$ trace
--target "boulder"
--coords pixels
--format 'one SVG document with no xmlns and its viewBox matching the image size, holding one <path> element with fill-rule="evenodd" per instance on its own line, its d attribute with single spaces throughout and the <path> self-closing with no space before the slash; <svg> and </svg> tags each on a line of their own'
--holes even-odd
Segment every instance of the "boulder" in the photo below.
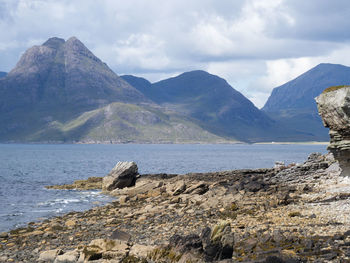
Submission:
<svg viewBox="0 0 350 263">
<path fill-rule="evenodd" d="M 91 241 L 89 245 L 84 247 L 82 251 L 81 256 L 79 260 L 85 261 L 89 261 L 98 260 L 104 258 L 113 259 L 118 262 L 128 254 L 130 247 L 126 242 L 120 240 L 104 239 L 96 239 Z"/>
<path fill-rule="evenodd" d="M 69 251 L 65 253 L 62 255 L 58 255 L 55 260 L 54 263 L 74 263 L 78 262 L 78 261 L 80 254 L 78 251 L 74 250 L 75 251 Z"/>
<path fill-rule="evenodd" d="M 135 162 L 118 162 L 117 164 L 111 171 L 108 175 L 103 178 L 102 185 L 102 190 L 105 191 L 112 191 L 115 189 L 121 189 L 125 187 L 129 187 L 135 185 L 136 179 L 137 174 L 138 176 L 138 168 Z"/>
<path fill-rule="evenodd" d="M 318 110 L 323 122 L 324 126 L 329 128 L 330 140 L 328 150 L 333 154 L 335 159 L 338 160 L 342 171 L 341 175 L 346 176 L 350 176 L 350 86 L 340 86 L 338 87 L 332 87 L 327 89 L 320 95 L 316 99 Z"/>
<path fill-rule="evenodd" d="M 64 252 L 60 249 L 52 249 L 54 250 L 50 250 L 44 251 L 40 253 L 38 261 L 41 262 L 53 262 L 56 258 L 58 255 L 62 255 L 63 253 Z"/>
</svg>

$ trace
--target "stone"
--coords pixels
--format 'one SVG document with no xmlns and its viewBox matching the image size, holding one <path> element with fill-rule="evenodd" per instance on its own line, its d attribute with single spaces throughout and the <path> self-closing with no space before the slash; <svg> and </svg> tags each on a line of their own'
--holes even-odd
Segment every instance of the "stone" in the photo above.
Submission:
<svg viewBox="0 0 350 263">
<path fill-rule="evenodd" d="M 54 263 L 74 263 L 78 262 L 79 256 L 80 258 L 80 253 L 78 251 L 74 250 L 75 251 L 69 251 L 65 253 L 62 255 L 58 255 L 55 260 Z"/>
<path fill-rule="evenodd" d="M 110 238 L 113 239 L 117 240 L 121 240 L 127 242 L 131 239 L 131 236 L 127 233 L 123 231 L 116 229 L 118 230 L 113 231 Z"/>
<path fill-rule="evenodd" d="M 342 170 L 341 176 L 350 176 L 350 86 L 345 86 L 343 87 L 334 87 L 326 89 L 323 93 L 316 98 L 319 115 L 321 116 L 324 126 L 329 128 L 330 142 L 327 149 L 333 154 L 335 159 L 339 161 L 339 164 Z"/>
<path fill-rule="evenodd" d="M 65 223 L 65 226 L 70 227 L 74 227 L 76 224 L 76 220 L 69 219 L 69 221 L 68 219 Z"/>
<path fill-rule="evenodd" d="M 111 171 L 108 175 L 103 178 L 102 183 L 102 190 L 105 191 L 112 191 L 115 189 L 121 189 L 127 187 L 129 187 L 135 185 L 136 179 L 137 174 L 138 176 L 138 168 L 135 162 L 118 162 L 117 164 Z"/>
<path fill-rule="evenodd" d="M 83 260 L 85 263 L 85 261 L 89 261 L 96 260 L 104 258 L 115 259 L 120 259 L 126 256 L 127 255 L 130 248 L 128 244 L 125 242 L 120 240 L 104 239 L 95 239 L 90 242 L 89 245 L 84 247 L 82 251 L 82 253 L 79 259 L 79 261 Z"/>
<path fill-rule="evenodd" d="M 181 194 L 185 192 L 186 188 L 186 185 L 184 181 L 185 180 L 181 180 L 179 181 L 175 184 L 175 188 L 173 192 L 173 196 L 176 196 Z"/>
<path fill-rule="evenodd" d="M 207 184 L 203 182 L 200 182 L 188 188 L 184 193 L 186 194 L 190 194 L 194 195 L 196 194 L 201 195 L 205 193 L 209 190 L 209 188 Z"/>
<path fill-rule="evenodd" d="M 184 253 L 192 251 L 199 251 L 201 252 L 203 248 L 202 246 L 202 242 L 201 238 L 197 235 L 193 234 L 192 234 L 185 236 L 175 235 L 171 237 L 169 242 L 169 246 L 172 247 L 176 248 L 180 253 Z"/>
<path fill-rule="evenodd" d="M 137 244 L 134 244 L 131 248 L 129 252 L 129 255 L 136 256 L 134 257 L 141 258 L 146 258 L 149 253 L 157 247 L 153 246 L 149 246 Z"/>
<path fill-rule="evenodd" d="M 39 258 L 39 262 L 53 262 L 56 258 L 58 255 L 62 255 L 63 253 L 64 252 L 60 249 L 54 249 L 52 250 L 44 251 L 40 253 Z"/>
<path fill-rule="evenodd" d="M 126 203 L 129 199 L 130 198 L 126 195 L 123 195 L 119 197 L 119 203 L 122 204 L 126 204 Z"/>
</svg>

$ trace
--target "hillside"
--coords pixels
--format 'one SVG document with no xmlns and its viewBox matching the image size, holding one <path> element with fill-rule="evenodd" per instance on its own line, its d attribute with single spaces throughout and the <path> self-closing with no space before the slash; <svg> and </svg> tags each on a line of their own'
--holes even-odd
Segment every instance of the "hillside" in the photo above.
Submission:
<svg viewBox="0 0 350 263">
<path fill-rule="evenodd" d="M 104 63 L 94 55 L 76 38 L 72 37 L 66 41 L 59 38 L 51 38 L 42 45 L 33 47 L 27 50 L 22 56 L 14 69 L 9 72 L 4 78 L 0 79 L 0 120 L 2 124 L 0 128 L 0 141 L 14 140 L 22 141 L 49 125 L 54 121 L 63 122 L 73 119 L 83 113 L 106 105 L 112 102 L 139 103 L 149 101 L 138 91 L 118 76 Z"/>
<path fill-rule="evenodd" d="M 320 64 L 296 78 L 279 87 L 275 88 L 262 110 L 268 114 L 272 118 L 279 122 L 291 130 L 293 128 L 297 130 L 308 134 L 316 140 L 321 141 L 327 141 L 329 138 L 327 129 L 322 124 L 322 122 L 318 114 L 316 104 L 314 98 L 323 92 L 322 91 L 331 86 L 350 84 L 350 68 L 342 65 L 330 64 Z"/>
<path fill-rule="evenodd" d="M 215 143 L 227 141 L 209 132 L 204 130 L 192 122 L 172 112 L 166 111 L 163 109 L 151 106 L 130 104 L 116 102 L 92 111 L 85 112 L 76 118 L 66 122 L 61 122 L 55 121 L 51 122 L 45 127 L 25 138 L 26 141 L 43 141 L 66 142 L 72 142 L 95 143 L 99 142 L 106 143 L 126 143 L 130 142 L 147 143 L 173 143 L 208 142 Z"/>
<path fill-rule="evenodd" d="M 218 142 L 226 140 L 205 130 L 196 124 L 189 118 L 167 110 L 157 105 L 132 86 L 118 76 L 104 63 L 90 51 L 77 39 L 77 38 L 73 37 L 66 41 L 59 38 L 51 38 L 42 45 L 33 47 L 27 50 L 22 56 L 14 69 L 9 72 L 5 77 L 0 80 L 0 142 L 112 142 L 117 143 L 132 142 L 158 143 L 185 142 Z"/>
<path fill-rule="evenodd" d="M 178 112 L 196 120 L 201 127 L 221 136 L 249 142 L 266 141 L 275 141 L 298 140 L 305 137 L 309 139 L 307 134 L 298 133 L 292 130 L 287 130 L 270 118 L 263 112 L 258 109 L 246 98 L 240 93 L 230 86 L 224 79 L 206 72 L 198 70 L 184 73 L 178 76 L 160 81 L 152 84 L 144 79 L 133 76 L 122 77 L 151 100 L 167 108 Z"/>
</svg>

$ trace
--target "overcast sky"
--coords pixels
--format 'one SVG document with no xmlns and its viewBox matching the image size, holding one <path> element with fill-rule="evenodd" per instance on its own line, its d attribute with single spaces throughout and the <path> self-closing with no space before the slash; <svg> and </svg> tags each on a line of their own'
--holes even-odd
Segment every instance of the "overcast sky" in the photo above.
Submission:
<svg viewBox="0 0 350 263">
<path fill-rule="evenodd" d="M 29 47 L 42 44 L 48 38 L 54 36 L 65 38 L 76 36 L 93 52 L 113 69 L 118 74 L 131 74 L 144 77 L 153 82 L 190 70 L 201 69 L 224 78 L 236 89 L 241 92 L 257 106 L 262 107 L 273 88 L 286 82 L 322 62 L 337 63 L 350 66 L 350 0 L 184 0 L 15 0 L 0 0 L 0 71 L 10 71 L 15 65 L 22 53 Z"/>
</svg>

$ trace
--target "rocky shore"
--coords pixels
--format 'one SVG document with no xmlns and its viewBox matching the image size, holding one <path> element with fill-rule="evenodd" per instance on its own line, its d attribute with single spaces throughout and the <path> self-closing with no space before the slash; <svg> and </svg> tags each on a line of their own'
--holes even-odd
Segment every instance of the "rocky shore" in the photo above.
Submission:
<svg viewBox="0 0 350 263">
<path fill-rule="evenodd" d="M 136 185 L 107 191 L 117 199 L 108 205 L 94 208 L 84 212 L 73 212 L 41 222 L 31 222 L 25 227 L 0 234 L 0 262 L 131 262 L 350 262 L 350 179 L 340 176 L 341 170 L 332 154 L 323 155 L 314 153 L 310 155 L 306 163 L 285 165 L 281 163 L 270 169 L 240 170 L 210 173 L 194 173 L 182 175 L 160 174 L 138 175 L 136 167 L 131 168 L 136 179 L 130 183 Z M 103 189 L 104 178 L 90 178 L 89 180 L 76 182 L 72 185 L 54 187 L 72 189 L 96 188 Z"/>
</svg>

